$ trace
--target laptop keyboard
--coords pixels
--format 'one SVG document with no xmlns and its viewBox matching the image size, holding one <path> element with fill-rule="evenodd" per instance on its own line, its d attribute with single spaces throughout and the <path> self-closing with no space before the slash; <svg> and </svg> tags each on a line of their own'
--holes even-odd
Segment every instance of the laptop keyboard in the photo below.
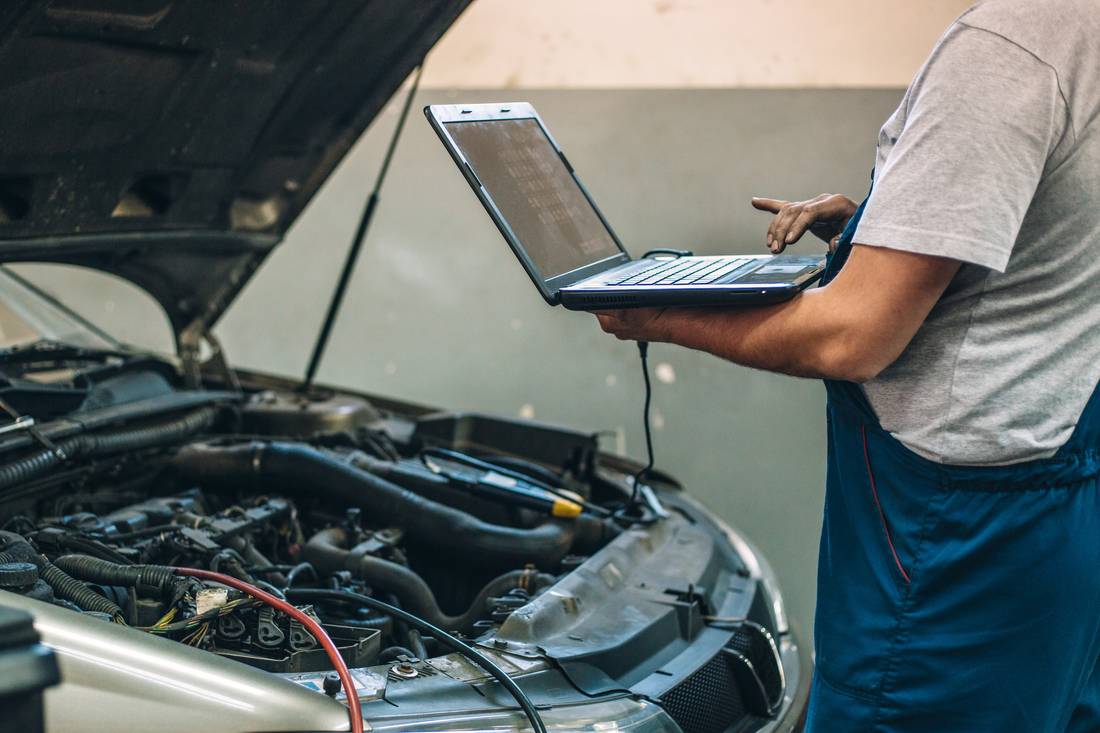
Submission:
<svg viewBox="0 0 1100 733">
<path fill-rule="evenodd" d="M 682 257 L 671 260 L 654 260 L 654 265 L 620 279 L 608 282 L 609 286 L 694 285 L 713 284 L 754 259 L 747 257 L 730 257 L 714 258 Z"/>
</svg>

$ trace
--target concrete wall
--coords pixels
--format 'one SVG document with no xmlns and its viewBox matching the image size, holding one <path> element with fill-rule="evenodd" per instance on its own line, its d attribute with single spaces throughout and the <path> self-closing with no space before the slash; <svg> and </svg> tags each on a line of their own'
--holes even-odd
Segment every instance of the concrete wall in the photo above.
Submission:
<svg viewBox="0 0 1100 733">
<path fill-rule="evenodd" d="M 682 246 L 702 253 L 761 252 L 767 219 L 747 205 L 752 194 L 795 198 L 836 190 L 858 198 L 866 189 L 877 131 L 938 34 L 969 2 L 885 0 L 656 0 L 553 0 L 478 0 L 431 55 L 419 106 L 432 102 L 529 100 L 538 107 L 624 242 L 634 254 L 656 246 Z M 546 307 L 419 114 L 412 115 L 320 375 L 322 380 L 445 407 L 493 411 L 606 432 L 607 449 L 642 456 L 641 377 L 635 348 L 602 335 L 592 317 Z M 701 354 L 656 344 L 654 348 L 656 460 L 723 517 L 748 531 L 778 569 L 795 622 L 807 630 L 811 623 L 824 465 L 823 391 L 819 384 L 749 371 Z M 354 149 L 217 329 L 232 362 L 285 374 L 301 374 L 344 254 L 397 114 L 393 103 Z M 139 292 L 83 273 L 33 266 L 20 268 L 129 341 L 169 349 L 166 326 Z"/>
<path fill-rule="evenodd" d="M 424 78 L 427 86 L 443 88 L 794 88 L 873 88 L 906 86 L 937 37 L 974 0 L 679 0 L 476 0 L 434 50 Z"/>
</svg>

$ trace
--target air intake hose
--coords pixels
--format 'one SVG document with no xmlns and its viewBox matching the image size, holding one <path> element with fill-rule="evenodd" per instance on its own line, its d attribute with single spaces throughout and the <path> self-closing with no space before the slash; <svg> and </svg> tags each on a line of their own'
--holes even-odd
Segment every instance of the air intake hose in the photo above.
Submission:
<svg viewBox="0 0 1100 733">
<path fill-rule="evenodd" d="M 176 443 L 211 426 L 217 415 L 218 408 L 210 406 L 197 409 L 184 415 L 143 427 L 129 428 L 100 433 L 84 433 L 58 441 L 56 445 L 69 459 L 119 453 L 137 449 Z M 43 449 L 7 464 L 0 465 L 0 490 L 25 483 L 45 475 L 64 461 L 54 451 Z"/>
<path fill-rule="evenodd" d="M 405 566 L 364 553 L 346 549 L 347 533 L 341 528 L 329 528 L 314 535 L 304 547 L 305 558 L 319 570 L 329 574 L 345 570 L 375 587 L 393 593 L 405 609 L 444 629 L 466 631 L 476 621 L 484 616 L 488 599 L 503 594 L 514 588 L 524 588 L 532 591 L 553 584 L 554 576 L 530 570 L 515 570 L 504 574 L 491 581 L 482 589 L 466 611 L 459 615 L 448 615 L 441 610 L 431 590 L 419 575 Z"/>
<path fill-rule="evenodd" d="M 183 477 L 204 487 L 238 489 L 249 486 L 264 492 L 282 491 L 301 497 L 320 497 L 366 510 L 374 524 L 402 527 L 411 538 L 428 545 L 469 554 L 494 567 L 521 566 L 530 563 L 542 568 L 553 568 L 570 550 L 574 539 L 575 523 L 552 520 L 530 529 L 491 524 L 462 511 L 428 499 L 307 445 L 280 442 L 256 443 L 227 446 L 193 445 L 183 447 L 170 462 Z"/>
</svg>

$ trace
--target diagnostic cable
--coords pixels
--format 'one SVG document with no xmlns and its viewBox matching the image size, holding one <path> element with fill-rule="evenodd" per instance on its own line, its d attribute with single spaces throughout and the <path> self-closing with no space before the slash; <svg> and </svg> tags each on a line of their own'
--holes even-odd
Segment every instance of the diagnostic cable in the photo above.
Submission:
<svg viewBox="0 0 1100 733">
<path fill-rule="evenodd" d="M 652 435 L 651 415 L 652 393 L 652 386 L 649 372 L 648 359 L 649 342 L 638 341 L 637 346 L 640 358 L 644 384 L 643 424 L 647 455 L 647 463 L 633 477 L 630 499 L 626 505 L 616 516 L 625 518 L 628 513 L 639 509 L 643 501 L 642 482 L 654 468 L 655 462 Z M 675 259 L 694 255 L 691 251 L 670 248 L 654 248 L 644 254 L 642 259 L 653 258 L 662 255 Z M 660 516 L 662 512 L 651 509 L 655 516 L 645 520 L 641 516 L 632 518 L 638 522 L 650 523 Z"/>
<path fill-rule="evenodd" d="M 637 345 L 640 357 L 644 383 L 643 424 L 647 455 L 647 462 L 644 467 L 637 472 L 634 477 L 630 502 L 631 507 L 635 506 L 641 497 L 641 482 L 653 469 L 655 462 L 652 437 L 651 418 L 652 388 L 648 365 L 648 354 L 649 342 L 639 341 Z"/>
</svg>

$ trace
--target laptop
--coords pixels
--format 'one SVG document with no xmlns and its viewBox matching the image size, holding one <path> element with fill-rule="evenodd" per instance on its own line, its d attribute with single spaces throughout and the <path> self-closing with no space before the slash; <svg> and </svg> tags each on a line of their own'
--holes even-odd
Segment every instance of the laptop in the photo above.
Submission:
<svg viewBox="0 0 1100 733">
<path fill-rule="evenodd" d="M 774 303 L 790 299 L 821 277 L 826 257 L 801 255 L 688 256 L 633 259 L 620 242 L 532 105 L 525 103 L 461 105 L 430 105 L 423 110 L 432 126 L 547 303 L 584 311 L 638 307 L 745 305 Z"/>
</svg>

